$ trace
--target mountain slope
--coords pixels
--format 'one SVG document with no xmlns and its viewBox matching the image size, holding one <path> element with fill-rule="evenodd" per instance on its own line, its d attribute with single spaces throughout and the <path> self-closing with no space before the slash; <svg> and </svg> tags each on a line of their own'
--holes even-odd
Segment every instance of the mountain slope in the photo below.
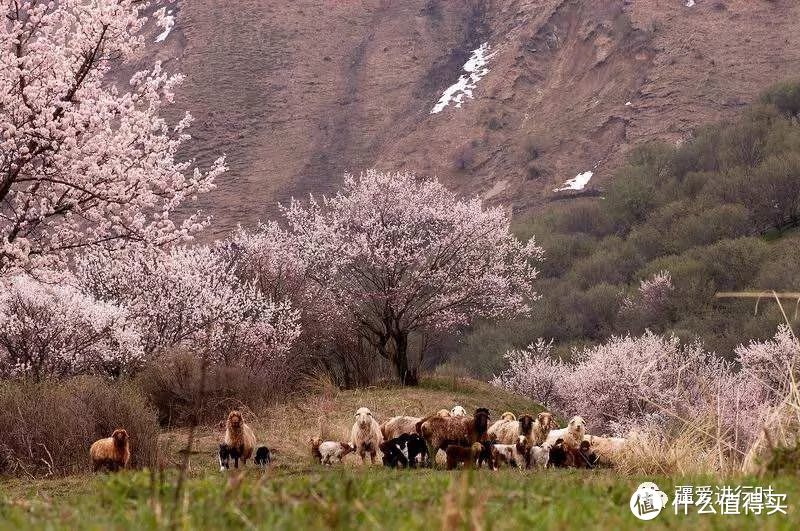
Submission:
<svg viewBox="0 0 800 531">
<path fill-rule="evenodd" d="M 695 126 L 729 116 L 777 79 L 800 76 L 800 4 L 787 0 L 699 0 L 690 8 L 681 0 L 463 0 L 448 2 L 429 0 L 300 0 L 289 3 L 260 0 L 240 0 L 234 8 L 212 0 L 179 0 L 173 8 L 177 23 L 164 42 L 149 45 L 140 64 L 159 58 L 188 77 L 176 100 L 175 111 L 189 109 L 196 118 L 190 155 L 205 159 L 227 152 L 231 168 L 216 192 L 199 201 L 215 218 L 214 233 L 223 233 L 239 223 L 248 224 L 275 213 L 277 202 L 311 193 L 331 193 L 344 173 L 373 166 L 435 175 L 465 194 L 481 193 L 490 203 L 507 205 L 517 210 L 535 208 L 555 195 L 552 190 L 581 172 L 594 171 L 589 187 L 603 183 L 632 145 L 655 138 L 676 142 L 687 137 Z M 486 41 L 489 47 L 488 71 L 459 109 L 452 104 L 437 114 L 429 114 L 445 89 L 459 79 L 470 53 Z M 153 37 L 162 30 L 152 25 Z"/>
</svg>

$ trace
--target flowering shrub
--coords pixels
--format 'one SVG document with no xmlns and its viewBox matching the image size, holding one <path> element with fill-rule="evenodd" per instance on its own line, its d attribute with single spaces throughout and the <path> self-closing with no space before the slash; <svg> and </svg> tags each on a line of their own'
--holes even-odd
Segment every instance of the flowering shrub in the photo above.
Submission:
<svg viewBox="0 0 800 531">
<path fill-rule="evenodd" d="M 283 211 L 286 224 L 284 229 L 272 225 L 262 228 L 265 254 L 287 264 L 282 270 L 302 272 L 303 278 L 325 292 L 324 298 L 357 327 L 357 336 L 368 341 L 380 355 L 394 364 L 400 380 L 411 385 L 417 382 L 417 368 L 408 359 L 409 336 L 413 333 L 451 330 L 478 317 L 495 318 L 515 316 L 529 312 L 529 303 L 538 297 L 531 285 L 538 274 L 531 261 L 541 258 L 541 250 L 534 241 L 520 242 L 509 232 L 509 219 L 501 209 L 484 209 L 479 199 L 461 200 L 435 180 L 417 180 L 412 174 L 393 174 L 370 171 L 357 178 L 347 174 L 342 192 L 319 203 L 312 198 L 307 204 L 294 201 Z"/>
<path fill-rule="evenodd" d="M 142 361 L 143 353 L 139 335 L 126 310 L 112 303 L 98 301 L 82 293 L 69 284 L 48 285 L 22 274 L 0 284 L 0 377 L 28 377 L 38 380 L 50 377 L 62 377 L 88 373 L 96 373 L 116 375 L 134 368 Z"/>
<path fill-rule="evenodd" d="M 573 351 L 569 363 L 551 358 L 551 345 L 541 340 L 526 350 L 507 352 L 509 367 L 493 380 L 494 385 L 529 396 L 566 417 L 577 414 L 584 416 L 591 432 L 624 434 L 633 429 L 665 432 L 671 426 L 685 427 L 701 419 L 714 424 L 714 433 L 726 451 L 742 454 L 757 436 L 763 425 L 764 414 L 783 400 L 788 390 L 789 368 L 797 365 L 800 348 L 788 329 L 782 326 L 772 340 L 751 343 L 736 350 L 741 369 L 735 372 L 733 364 L 705 351 L 699 344 L 682 345 L 674 335 L 666 337 L 647 332 L 639 337 L 613 337 L 605 344 Z"/>
<path fill-rule="evenodd" d="M 175 155 L 189 136 L 185 133 L 192 120 L 188 113 L 172 127 L 160 116 L 163 106 L 173 100 L 173 91 L 183 77 L 164 73 L 159 63 L 133 76 L 127 90 L 103 80 L 110 67 L 134 54 L 142 43 L 141 33 L 149 3 L 136 0 L 65 0 L 44 2 L 30 0 L 4 3 L 0 9 L 4 22 L 0 27 L 0 151 L 0 275 L 14 270 L 64 266 L 71 253 L 90 245 L 116 249 L 132 241 L 164 244 L 189 238 L 207 223 L 196 214 L 176 223 L 171 216 L 189 198 L 212 189 L 214 179 L 226 169 L 222 157 L 204 173 L 191 161 L 179 162 Z"/>
</svg>

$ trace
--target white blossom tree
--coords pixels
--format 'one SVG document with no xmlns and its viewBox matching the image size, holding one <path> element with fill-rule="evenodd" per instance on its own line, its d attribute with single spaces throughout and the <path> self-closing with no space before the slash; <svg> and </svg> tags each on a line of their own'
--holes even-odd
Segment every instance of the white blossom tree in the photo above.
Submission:
<svg viewBox="0 0 800 531">
<path fill-rule="evenodd" d="M 355 326 L 360 337 L 369 342 L 378 354 L 393 364 L 402 383 L 417 384 L 419 363 L 409 361 L 410 334 L 447 331 L 466 324 L 477 318 L 502 318 L 529 313 L 531 302 L 539 298 L 532 285 L 538 274 L 533 262 L 541 258 L 542 252 L 533 239 L 522 243 L 510 233 L 508 216 L 500 209 L 484 208 L 478 198 L 461 200 L 436 180 L 418 180 L 412 174 L 369 171 L 358 177 L 346 174 L 343 190 L 333 197 L 324 197 L 321 203 L 312 198 L 306 203 L 293 200 L 284 210 L 285 228 L 269 227 L 275 243 L 265 250 L 292 262 L 291 268 L 327 292 L 328 298 Z"/>
<path fill-rule="evenodd" d="M 18 275 L 0 283 L 0 377 L 24 377 L 38 380 L 53 377 L 63 377 L 87 373 L 114 375 L 133 371 L 142 362 L 143 354 L 140 336 L 125 310 L 111 303 L 100 302 L 82 293 L 71 284 L 50 285 L 38 281 L 26 275 Z"/>
<path fill-rule="evenodd" d="M 129 88 L 116 87 L 105 79 L 110 68 L 132 55 L 142 43 L 143 12 L 150 2 L 134 0 L 2 0 L 0 32 L 0 269 L 0 276 L 16 270 L 60 266 L 77 250 L 93 245 L 116 250 L 132 241 L 160 245 L 189 238 L 208 222 L 197 214 L 175 221 L 176 210 L 195 195 L 212 189 L 214 179 L 226 168 L 221 157 L 203 173 L 192 160 L 178 161 L 175 154 L 186 140 L 191 117 L 188 113 L 172 127 L 160 115 L 164 105 L 172 101 L 173 91 L 183 78 L 163 72 L 160 63 L 131 77 Z"/>
<path fill-rule="evenodd" d="M 150 357 L 165 349 L 178 345 L 187 346 L 195 350 L 208 349 L 211 361 L 225 365 L 236 365 L 258 368 L 273 366 L 276 359 L 287 355 L 300 332 L 297 313 L 288 301 L 276 301 L 260 292 L 252 283 L 242 282 L 234 273 L 234 267 L 217 252 L 205 246 L 188 248 L 175 248 L 166 253 L 147 248 L 132 248 L 112 254 L 101 251 L 89 253 L 80 260 L 78 267 L 79 282 L 84 289 L 100 300 L 114 303 L 126 309 L 141 331 L 145 354 Z"/>
</svg>

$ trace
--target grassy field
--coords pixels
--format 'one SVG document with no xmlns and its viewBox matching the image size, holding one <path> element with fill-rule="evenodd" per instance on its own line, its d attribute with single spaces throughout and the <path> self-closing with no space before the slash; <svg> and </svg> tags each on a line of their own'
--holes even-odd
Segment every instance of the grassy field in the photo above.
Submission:
<svg viewBox="0 0 800 531">
<path fill-rule="evenodd" d="M 266 473 L 252 467 L 241 473 L 219 474 L 214 461 L 213 448 L 219 434 L 215 425 L 200 430 L 197 451 L 191 458 L 184 498 L 175 504 L 176 470 L 168 466 L 163 474 L 140 471 L 98 476 L 85 475 L 43 480 L 17 479 L 0 482 L 0 529 L 157 529 L 161 528 L 200 529 L 254 528 L 261 529 L 407 529 L 634 528 L 640 526 L 709 529 L 799 529 L 800 517 L 795 505 L 800 495 L 797 477 L 765 479 L 737 478 L 723 482 L 713 478 L 619 477 L 611 470 L 488 471 L 388 470 L 378 466 L 364 467 L 351 455 L 343 466 L 326 468 L 311 463 L 305 439 L 322 431 L 344 438 L 353 411 L 361 404 L 369 406 L 380 418 L 399 413 L 419 414 L 458 403 L 470 409 L 480 405 L 490 405 L 495 418 L 503 411 L 539 411 L 534 404 L 476 383 L 435 380 L 418 389 L 370 389 L 344 393 L 325 388 L 298 403 L 252 418 L 259 437 L 277 450 L 275 463 Z M 637 485 L 643 481 L 655 481 L 671 498 L 675 485 L 769 485 L 788 496 L 789 514 L 766 516 L 675 515 L 671 506 L 647 524 L 638 521 L 629 510 L 628 502 Z M 168 461 L 177 461 L 185 431 L 165 432 L 163 442 Z"/>
</svg>

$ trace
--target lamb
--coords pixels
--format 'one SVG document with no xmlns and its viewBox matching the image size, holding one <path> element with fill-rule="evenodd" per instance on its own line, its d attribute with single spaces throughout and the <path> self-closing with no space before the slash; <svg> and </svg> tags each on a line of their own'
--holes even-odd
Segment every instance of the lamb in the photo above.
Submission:
<svg viewBox="0 0 800 531">
<path fill-rule="evenodd" d="M 483 446 L 480 442 L 476 442 L 467 447 L 452 445 L 448 446 L 446 450 L 447 462 L 447 470 L 453 470 L 460 464 L 464 464 L 465 468 L 470 468 L 474 467 L 482 450 Z"/>
<path fill-rule="evenodd" d="M 249 458 L 250 459 L 256 446 L 256 438 L 254 433 L 248 424 L 244 423 L 241 412 L 234 410 L 229 413 L 226 424 L 226 429 L 223 442 L 228 448 L 236 451 L 244 466 Z"/>
<path fill-rule="evenodd" d="M 118 470 L 127 468 L 130 460 L 130 452 L 129 437 L 126 429 L 116 429 L 110 437 L 97 440 L 90 446 L 90 455 L 93 467 L 93 471 L 97 472 L 100 468 L 104 466 L 109 470 L 114 472 Z"/>
<path fill-rule="evenodd" d="M 423 437 L 428 445 L 428 453 L 432 456 L 439 450 L 446 450 L 448 446 L 453 445 L 469 446 L 477 442 L 481 442 L 487 439 L 487 433 L 489 417 L 489 410 L 485 408 L 478 408 L 472 418 L 466 417 L 447 417 L 433 416 L 425 418 L 416 425 L 417 433 Z"/>
<path fill-rule="evenodd" d="M 406 416 L 397 416 L 391 418 L 379 426 L 384 441 L 388 441 L 397 438 L 403 434 L 412 434 L 416 433 L 416 425 L 421 419 L 420 417 Z"/>
<path fill-rule="evenodd" d="M 549 464 L 555 467 L 568 467 L 569 454 L 566 448 L 565 448 L 563 439 L 559 438 L 550 446 L 549 457 Z"/>
<path fill-rule="evenodd" d="M 378 448 L 383 441 L 380 426 L 377 421 L 373 418 L 371 411 L 365 407 L 360 407 L 355 414 L 355 421 L 351 430 L 351 436 L 350 445 L 353 446 L 362 458 L 362 463 L 366 463 L 366 455 L 369 454 L 372 464 L 374 464 Z"/>
<path fill-rule="evenodd" d="M 509 466 L 516 465 L 519 469 L 528 468 L 530 459 L 530 447 L 526 445 L 526 440 L 524 436 L 519 436 L 516 444 L 496 444 L 492 446 L 491 452 L 493 465 L 492 469 L 497 470 L 502 463 L 507 463 Z"/>
<path fill-rule="evenodd" d="M 583 418 L 579 416 L 573 416 L 570 420 L 566 428 L 550 430 L 546 437 L 546 441 L 554 446 L 558 439 L 562 439 L 565 447 L 575 450 L 579 448 L 581 440 L 582 442 L 586 434 L 585 425 L 586 424 Z"/>
<path fill-rule="evenodd" d="M 403 434 L 396 438 L 382 443 L 379 448 L 383 454 L 383 464 L 388 467 L 392 468 L 405 467 L 416 468 L 419 463 L 424 466 L 429 463 L 427 448 L 425 441 L 416 433 L 414 434 Z"/>
<path fill-rule="evenodd" d="M 516 444 L 519 436 L 525 436 L 527 446 L 532 446 L 534 442 L 532 434 L 535 422 L 530 415 L 523 415 L 517 420 L 513 413 L 505 412 L 499 421 L 495 422 L 488 430 L 488 436 L 500 444 Z"/>
<path fill-rule="evenodd" d="M 263 468 L 270 464 L 272 460 L 271 453 L 268 447 L 264 446 L 260 446 L 256 451 L 255 456 L 255 464 Z"/>
<path fill-rule="evenodd" d="M 333 441 L 323 441 L 318 437 L 314 437 L 309 440 L 312 450 L 312 454 L 321 464 L 331 466 L 334 462 L 341 463 L 344 457 L 348 454 L 355 451 L 355 448 L 348 443 Z"/>
<path fill-rule="evenodd" d="M 542 445 L 532 446 L 530 449 L 529 468 L 546 469 L 550 461 L 551 446 L 547 443 L 543 443 Z"/>
<path fill-rule="evenodd" d="M 231 462 L 232 460 L 236 469 L 238 468 L 239 454 L 235 449 L 229 447 L 224 443 L 219 443 L 218 457 L 221 473 L 230 468 Z"/>
</svg>

